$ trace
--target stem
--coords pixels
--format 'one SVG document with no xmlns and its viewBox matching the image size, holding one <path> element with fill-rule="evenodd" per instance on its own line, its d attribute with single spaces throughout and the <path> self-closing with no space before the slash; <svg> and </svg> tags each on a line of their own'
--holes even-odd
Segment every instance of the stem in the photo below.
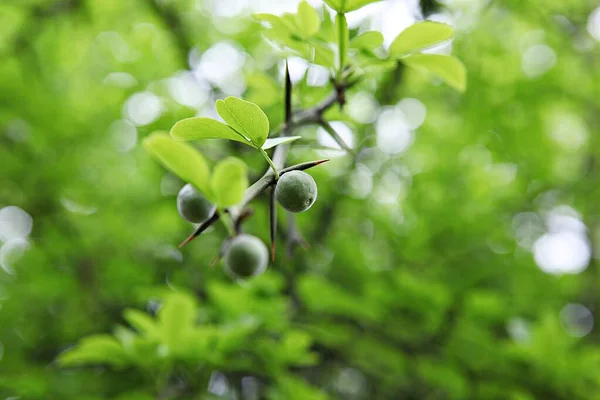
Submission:
<svg viewBox="0 0 600 400">
<path fill-rule="evenodd" d="M 230 237 L 231 237 L 235 236 L 235 232 L 230 219 L 222 218 L 220 218 L 220 220 L 227 231 Z M 220 214 L 222 215 L 226 214 L 223 209 L 222 211 L 221 209 Z"/>
<path fill-rule="evenodd" d="M 336 23 L 338 38 L 338 50 L 339 62 L 337 74 L 337 81 L 340 82 L 342 78 L 342 75 L 346 61 L 346 56 L 348 45 L 348 32 L 347 21 L 344 13 L 337 12 L 336 17 Z"/>
<path fill-rule="evenodd" d="M 262 178 L 258 180 L 245 191 L 243 200 L 238 205 L 228 208 L 227 212 L 230 216 L 232 220 L 237 221 L 241 218 L 245 218 L 244 206 L 246 206 L 261 193 L 276 182 L 274 175 L 269 169 Z M 216 211 L 208 220 L 204 222 L 189 236 L 179 245 L 179 249 L 186 245 L 199 235 L 220 218 L 224 211 Z M 296 170 L 303 171 L 329 161 L 327 158 L 322 160 L 319 160 L 301 163 L 282 169 L 281 174 Z"/>
<path fill-rule="evenodd" d="M 273 162 L 264 149 L 260 148 L 259 149 L 260 151 L 263 156 L 267 161 L 272 169 L 275 175 L 275 180 L 278 180 L 279 178 L 279 174 L 276 167 Z"/>
</svg>

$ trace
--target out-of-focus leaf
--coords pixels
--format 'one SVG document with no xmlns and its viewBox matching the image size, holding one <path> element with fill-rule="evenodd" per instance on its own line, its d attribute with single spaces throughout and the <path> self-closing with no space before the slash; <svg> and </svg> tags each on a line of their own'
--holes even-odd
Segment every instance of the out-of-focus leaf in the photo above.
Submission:
<svg viewBox="0 0 600 400">
<path fill-rule="evenodd" d="M 410 67 L 430 72 L 441 78 L 449 85 L 461 92 L 466 91 L 466 69 L 460 60 L 452 56 L 433 54 L 416 54 L 405 58 L 401 60 Z"/>
<path fill-rule="evenodd" d="M 312 311 L 335 315 L 344 315 L 349 317 L 375 321 L 379 318 L 378 313 L 378 309 L 373 307 L 349 293 L 329 282 L 319 277 L 313 276 L 303 276 L 298 283 L 298 290 L 304 304 Z"/>
<path fill-rule="evenodd" d="M 324 66 L 328 68 L 335 68 L 336 63 L 335 58 L 335 53 L 332 49 L 327 47 L 323 44 L 319 43 L 312 43 L 314 46 L 314 56 L 313 63 Z"/>
<path fill-rule="evenodd" d="M 196 312 L 196 304 L 194 300 L 191 296 L 180 293 L 173 293 L 166 298 L 158 313 L 158 317 L 159 327 L 163 343 L 168 346 L 169 351 L 176 351 L 180 349 L 184 341 L 194 327 Z"/>
<path fill-rule="evenodd" d="M 368 4 L 380 1 L 382 0 L 325 0 L 326 4 L 336 11 L 341 13 L 354 11 L 359 9 Z"/>
<path fill-rule="evenodd" d="M 244 192 L 248 187 L 247 168 L 246 164 L 238 158 L 232 157 L 227 157 L 218 163 L 214 168 L 211 180 L 211 187 L 216 199 L 216 204 L 220 207 L 228 207 L 236 204 L 242 200 Z"/>
<path fill-rule="evenodd" d="M 260 148 L 267 138 L 269 134 L 269 121 L 266 115 L 258 105 L 235 97 L 228 97 L 223 100 L 217 100 L 216 105 L 217 112 L 225 121 L 231 127 L 236 131 L 251 141 L 256 148 Z"/>
<path fill-rule="evenodd" d="M 454 34 L 454 28 L 447 24 L 430 21 L 425 21 L 413 24 L 400 33 L 394 40 L 390 46 L 389 53 L 391 58 L 399 58 L 415 52 L 423 50 L 446 41 L 452 38 Z"/>
<path fill-rule="evenodd" d="M 334 43 L 336 36 L 334 25 L 334 23 L 329 14 L 327 7 L 323 4 L 322 13 L 324 17 L 321 23 L 320 31 L 317 36 L 323 41 L 327 43 Z"/>
<path fill-rule="evenodd" d="M 123 315 L 125 320 L 134 328 L 141 334 L 150 337 L 155 337 L 158 333 L 158 326 L 155 320 L 146 313 L 133 309 L 126 309 Z"/>
<path fill-rule="evenodd" d="M 189 144 L 177 141 L 173 139 L 167 134 L 163 132 L 155 132 L 144 139 L 143 144 L 145 149 L 168 169 L 184 181 L 192 184 L 209 199 L 212 200 L 212 195 L 209 185 L 209 168 L 204 158 L 200 152 Z"/>
<path fill-rule="evenodd" d="M 313 365 L 317 360 L 316 355 L 309 350 L 312 343 L 312 339 L 310 335 L 305 332 L 297 330 L 289 330 L 284 336 L 281 343 L 282 350 L 280 353 L 285 359 L 288 362 L 295 365 Z"/>
<path fill-rule="evenodd" d="M 57 360 L 60 366 L 70 366 L 90 364 L 105 364 L 119 367 L 128 364 L 128 360 L 126 352 L 117 340 L 113 336 L 100 334 L 89 336 L 81 340 L 77 346 L 60 354 Z"/>
<path fill-rule="evenodd" d="M 375 31 L 367 31 L 357 36 L 350 41 L 350 47 L 354 48 L 375 49 L 382 45 L 384 39 L 382 33 Z"/>
<path fill-rule="evenodd" d="M 319 31 L 320 23 L 320 18 L 318 14 L 314 8 L 304 0 L 299 3 L 298 10 L 296 17 L 296 21 L 302 32 L 305 36 L 309 37 L 315 35 Z"/>
<path fill-rule="evenodd" d="M 288 137 L 283 137 L 271 138 L 267 139 L 263 145 L 262 146 L 263 149 L 266 150 L 279 145 L 282 144 L 292 142 L 301 138 L 301 136 L 286 136 Z"/>
<path fill-rule="evenodd" d="M 269 393 L 269 400 L 326 400 L 330 398 L 327 395 L 316 387 L 312 386 L 302 379 L 290 374 L 278 376 L 276 385 Z"/>
<path fill-rule="evenodd" d="M 225 139 L 237 141 L 251 146 L 250 141 L 229 126 L 219 121 L 210 118 L 200 117 L 196 117 L 192 118 L 189 118 L 178 121 L 172 128 L 170 133 L 173 138 L 180 140 L 216 139 Z"/>
</svg>

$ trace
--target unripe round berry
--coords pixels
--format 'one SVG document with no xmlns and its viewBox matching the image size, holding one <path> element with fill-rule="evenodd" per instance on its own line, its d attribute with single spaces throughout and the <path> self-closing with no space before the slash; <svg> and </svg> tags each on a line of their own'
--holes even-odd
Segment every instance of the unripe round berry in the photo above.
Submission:
<svg viewBox="0 0 600 400">
<path fill-rule="evenodd" d="M 282 175 L 277 182 L 275 190 L 275 196 L 277 200 L 283 208 L 290 212 L 295 213 L 301 212 L 309 209 L 314 203 L 317 197 L 317 186 L 312 176 L 302 171 L 291 171 Z"/>
<path fill-rule="evenodd" d="M 214 205 L 210 203 L 207 199 L 190 184 L 186 184 L 179 192 L 177 198 L 177 209 L 182 218 L 192 223 L 201 223 L 208 219 L 215 209 Z"/>
<path fill-rule="evenodd" d="M 226 247 L 224 262 L 226 270 L 233 278 L 247 278 L 258 275 L 264 272 L 268 263 L 268 251 L 266 245 L 258 238 L 254 236 L 246 234 L 241 234 L 230 240 Z"/>
</svg>

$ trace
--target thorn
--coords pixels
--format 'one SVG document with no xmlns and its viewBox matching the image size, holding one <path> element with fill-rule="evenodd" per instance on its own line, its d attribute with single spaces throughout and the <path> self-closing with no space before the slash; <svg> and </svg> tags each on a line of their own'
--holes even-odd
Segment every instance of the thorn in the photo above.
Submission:
<svg viewBox="0 0 600 400">
<path fill-rule="evenodd" d="M 195 231 L 191 234 L 183 241 L 179 244 L 178 248 L 180 249 L 182 248 L 198 236 L 219 219 L 219 214 L 216 210 L 213 215 L 199 226 L 197 227 Z"/>
<path fill-rule="evenodd" d="M 178 246 L 179 249 L 183 248 L 186 245 L 190 242 L 196 237 L 195 233 L 190 234 L 185 240 L 181 242 Z"/>
<path fill-rule="evenodd" d="M 310 162 L 305 163 L 299 166 L 301 167 L 297 168 L 300 170 L 304 170 L 312 168 L 316 166 L 324 163 L 330 161 L 330 159 L 321 159 L 323 160 L 318 160 Z"/>
<path fill-rule="evenodd" d="M 289 66 L 286 58 L 285 71 L 285 121 L 288 125 L 292 118 L 292 99 L 291 101 L 292 93 L 292 86 L 291 79 L 289 71 Z"/>
</svg>

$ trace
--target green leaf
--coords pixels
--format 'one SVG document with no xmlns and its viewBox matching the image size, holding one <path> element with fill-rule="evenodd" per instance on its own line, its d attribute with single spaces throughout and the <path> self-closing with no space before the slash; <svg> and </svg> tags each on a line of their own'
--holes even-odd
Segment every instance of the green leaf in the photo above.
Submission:
<svg viewBox="0 0 600 400">
<path fill-rule="evenodd" d="M 178 121 L 172 128 L 170 132 L 171 136 L 178 140 L 218 139 L 225 139 L 237 141 L 252 146 L 252 144 L 242 135 L 237 132 L 229 126 L 219 121 L 210 118 L 198 117 L 194 117 Z"/>
<path fill-rule="evenodd" d="M 344 0 L 324 0 L 325 3 L 334 10 L 338 12 L 343 12 L 343 7 Z"/>
<path fill-rule="evenodd" d="M 301 138 L 301 136 L 287 136 L 289 137 L 268 138 L 262 146 L 262 150 L 266 150 L 281 144 L 292 142 Z"/>
<path fill-rule="evenodd" d="M 158 332 L 158 327 L 154 319 L 152 318 L 146 313 L 133 309 L 126 309 L 123 315 L 125 320 L 139 333 L 146 336 L 151 337 L 155 337 Z"/>
<path fill-rule="evenodd" d="M 123 366 L 127 364 L 128 360 L 126 352 L 117 340 L 113 337 L 109 335 L 94 335 L 83 338 L 77 346 L 60 354 L 57 360 L 60 366 L 70 366 L 90 364 L 106 364 L 116 366 Z"/>
<path fill-rule="evenodd" d="M 267 138 L 269 133 L 269 121 L 265 113 L 261 110 L 259 106 L 253 103 L 234 97 L 228 97 L 223 100 L 217 100 L 216 105 L 217 111 L 229 126 L 252 142 L 256 148 L 260 148 Z"/>
<path fill-rule="evenodd" d="M 270 24 L 272 29 L 276 29 L 287 34 L 290 34 L 296 32 L 297 28 L 295 24 L 290 22 L 290 20 L 282 18 L 276 15 L 265 13 L 258 13 L 251 15 L 256 19 L 260 21 L 264 21 Z"/>
<path fill-rule="evenodd" d="M 347 50 L 348 48 L 349 34 L 346 17 L 343 13 L 336 13 L 336 27 L 337 37 L 339 52 L 339 61 L 338 70 L 341 71 L 343 70 L 346 64 Z"/>
<path fill-rule="evenodd" d="M 375 49 L 381 46 L 383 42 L 384 38 L 380 32 L 374 31 L 368 31 L 359 35 L 352 39 L 350 43 L 350 47 L 354 48 L 363 49 L 368 49 L 370 50 Z"/>
<path fill-rule="evenodd" d="M 314 46 L 314 54 L 313 63 L 324 66 L 328 68 L 335 68 L 336 63 L 335 59 L 335 55 L 334 51 L 329 48 L 327 48 L 324 44 L 315 42 L 310 42 L 310 44 Z"/>
<path fill-rule="evenodd" d="M 200 191 L 210 200 L 212 200 L 212 195 L 209 184 L 209 168 L 202 154 L 195 148 L 188 144 L 174 140 L 169 135 L 164 132 L 154 132 L 143 140 L 143 145 L 145 149 L 168 169 L 183 180 L 193 185 Z"/>
<path fill-rule="evenodd" d="M 423 50 L 446 41 L 452 38 L 454 34 L 454 28 L 447 24 L 430 21 L 425 21 L 413 24 L 400 33 L 394 40 L 390 46 L 389 53 L 391 58 L 399 58 L 415 52 Z"/>
<path fill-rule="evenodd" d="M 196 304 L 194 300 L 191 296 L 180 293 L 171 293 L 165 300 L 163 305 L 158 312 L 158 319 L 160 332 L 164 343 L 168 346 L 171 351 L 178 349 L 186 335 L 193 329 L 195 322 L 196 308 Z"/>
<path fill-rule="evenodd" d="M 268 394 L 268 398 L 272 400 L 326 400 L 330 398 L 321 389 L 311 385 L 303 379 L 293 375 L 285 373 L 278 375 L 276 385 L 270 388 Z"/>
<path fill-rule="evenodd" d="M 318 14 L 315 9 L 310 6 L 306 1 L 301 1 L 299 4 L 296 19 L 297 24 L 302 31 L 304 35 L 310 37 L 314 35 L 319 31 L 320 25 L 320 18 Z"/>
<path fill-rule="evenodd" d="M 318 36 L 323 42 L 327 43 L 331 43 L 335 42 L 336 35 L 333 22 L 330 16 L 327 8 L 323 4 L 322 10 L 323 16 L 323 20 L 321 23 L 320 32 L 319 30 Z"/>
<path fill-rule="evenodd" d="M 382 0 L 324 0 L 327 5 L 336 11 L 342 13 L 347 12 L 351 12 L 359 9 L 368 4 L 380 1 Z"/>
<path fill-rule="evenodd" d="M 430 72 L 441 78 L 449 85 L 461 92 L 466 91 L 466 69 L 460 60 L 452 56 L 433 54 L 417 54 L 401 59 L 405 64 L 413 68 Z"/>
<path fill-rule="evenodd" d="M 211 180 L 211 188 L 216 197 L 216 202 L 219 207 L 227 207 L 232 206 L 238 203 L 242 200 L 244 192 L 248 187 L 247 168 L 244 162 L 237 158 L 233 157 L 227 157 L 221 161 L 215 166 Z"/>
</svg>

